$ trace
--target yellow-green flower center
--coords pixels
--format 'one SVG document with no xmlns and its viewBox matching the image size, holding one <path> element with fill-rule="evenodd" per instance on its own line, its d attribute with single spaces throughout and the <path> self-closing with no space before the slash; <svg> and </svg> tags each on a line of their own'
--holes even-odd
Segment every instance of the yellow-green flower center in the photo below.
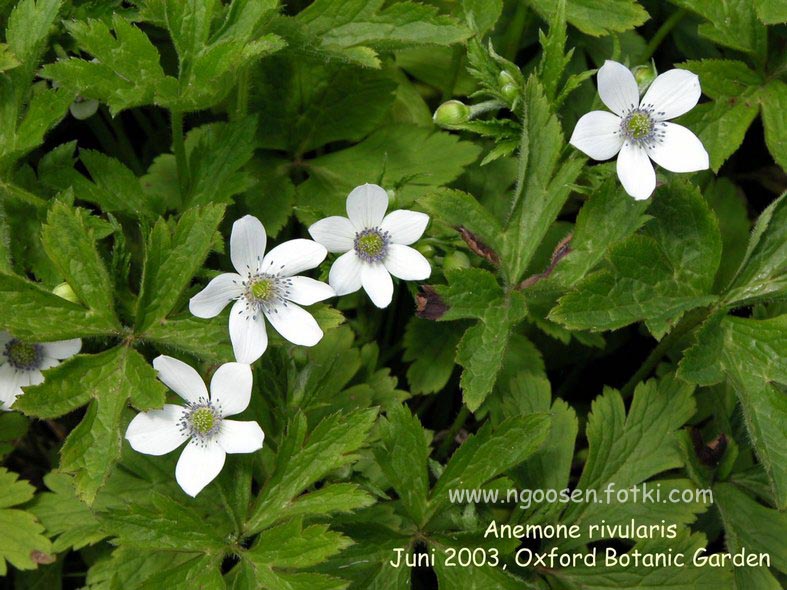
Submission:
<svg viewBox="0 0 787 590">
<path fill-rule="evenodd" d="M 356 253 L 362 260 L 373 263 L 380 262 L 384 259 L 387 253 L 390 239 L 388 232 L 383 231 L 376 227 L 366 229 L 356 233 L 354 240 L 354 249 Z"/>
<path fill-rule="evenodd" d="M 641 139 L 647 136 L 652 131 L 653 125 L 651 118 L 647 114 L 641 113 L 634 113 L 629 118 L 626 126 L 629 136 L 635 139 Z"/>
<path fill-rule="evenodd" d="M 41 362 L 43 354 L 42 347 L 37 344 L 28 343 L 17 339 L 14 339 L 7 343 L 5 353 L 9 363 L 15 368 L 20 369 L 29 370 L 37 368 Z"/>
<path fill-rule="evenodd" d="M 384 245 L 383 239 L 377 234 L 369 234 L 359 238 L 357 247 L 361 251 L 369 256 L 373 257 L 379 255 Z"/>
<path fill-rule="evenodd" d="M 251 293 L 256 300 L 263 301 L 268 301 L 274 293 L 274 285 L 272 280 L 268 278 L 260 278 L 251 285 Z"/>
<path fill-rule="evenodd" d="M 216 424 L 216 416 L 213 410 L 207 407 L 195 409 L 191 415 L 191 424 L 193 429 L 200 434 L 207 434 L 213 429 Z"/>
</svg>

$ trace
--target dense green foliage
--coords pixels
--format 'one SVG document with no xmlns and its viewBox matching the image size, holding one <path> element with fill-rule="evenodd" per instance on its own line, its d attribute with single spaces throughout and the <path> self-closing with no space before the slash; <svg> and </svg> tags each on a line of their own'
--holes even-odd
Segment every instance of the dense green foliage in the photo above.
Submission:
<svg viewBox="0 0 787 590">
<path fill-rule="evenodd" d="M 35 343 L 82 338 L 81 353 L 48 370 L 0 418 L 0 571 L 8 588 L 175 589 L 521 589 L 694 588 L 776 590 L 787 581 L 787 175 L 787 10 L 780 0 L 328 0 L 280 2 L 276 0 L 0 0 L 0 331 Z M 229 455 L 222 474 L 194 499 L 183 493 L 174 480 L 175 456 L 138 455 L 122 437 L 132 416 L 173 400 L 150 363 L 160 353 L 183 359 L 207 377 L 234 358 L 227 331 L 228 310 L 208 321 L 190 315 L 187 301 L 218 273 L 228 271 L 231 222 L 249 213 L 264 222 L 270 244 L 307 236 L 306 227 L 327 215 L 343 215 L 347 193 L 367 181 L 386 188 L 393 208 L 425 211 L 432 222 L 417 247 L 432 263 L 429 285 L 398 281 L 392 305 L 380 311 L 360 292 L 310 307 L 325 336 L 313 349 L 292 345 L 270 330 L 271 345 L 254 367 L 254 390 L 243 419 L 260 422 L 266 445 L 251 455 Z M 682 175 L 658 170 L 658 187 L 649 200 L 635 201 L 619 186 L 614 163 L 595 164 L 566 142 L 580 115 L 602 108 L 595 88 L 595 71 L 609 58 L 633 67 L 686 68 L 699 76 L 704 98 L 677 122 L 696 132 L 710 156 L 710 170 Z M 769 552 L 770 567 L 522 566 L 513 559 L 521 541 L 483 535 L 489 524 L 629 524 L 675 524 L 677 535 L 638 539 L 615 534 L 524 541 L 533 550 L 580 554 L 595 546 L 644 552 Z M 676 490 L 712 489 L 714 503 L 453 503 L 453 489 L 604 489 L 645 483 Z M 420 555 L 465 547 L 500 556 L 462 566 L 392 567 L 396 547 Z M 327 280 L 330 259 L 310 276 Z"/>
</svg>

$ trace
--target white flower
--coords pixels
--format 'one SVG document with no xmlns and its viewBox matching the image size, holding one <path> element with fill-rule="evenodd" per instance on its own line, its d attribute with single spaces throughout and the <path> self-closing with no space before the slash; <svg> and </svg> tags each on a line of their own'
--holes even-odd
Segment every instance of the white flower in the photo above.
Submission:
<svg viewBox="0 0 787 590">
<path fill-rule="evenodd" d="M 408 247 L 422 236 L 430 218 L 424 213 L 402 210 L 397 210 L 385 215 L 388 205 L 388 197 L 386 191 L 378 185 L 366 184 L 354 189 L 347 197 L 346 206 L 348 217 L 334 216 L 323 219 L 312 225 L 308 231 L 313 238 L 333 253 L 343 253 L 332 265 L 329 275 L 329 283 L 338 295 L 348 294 L 363 288 L 377 307 L 383 308 L 391 303 L 393 291 L 391 275 L 404 280 L 424 280 L 432 274 L 429 262 L 417 250 Z"/>
<path fill-rule="evenodd" d="M 307 277 L 293 276 L 299 272 L 316 267 L 325 259 L 327 252 L 323 246 L 311 240 L 297 239 L 282 243 L 263 256 L 266 246 L 266 234 L 262 223 L 255 217 L 248 215 L 234 222 L 231 235 L 230 256 L 237 273 L 228 273 L 217 276 L 199 293 L 191 298 L 189 307 L 192 314 L 201 318 L 215 317 L 230 301 L 235 300 L 229 319 L 229 332 L 237 362 L 251 363 L 259 359 L 268 346 L 265 317 L 286 340 L 298 345 L 313 346 L 322 339 L 323 333 L 312 315 L 296 304 L 309 305 L 334 296 L 334 291 L 329 285 Z"/>
<path fill-rule="evenodd" d="M 673 69 L 657 76 L 640 102 L 637 82 L 629 69 L 619 63 L 607 60 L 598 72 L 598 89 L 601 100 L 614 112 L 593 111 L 583 116 L 576 125 L 570 143 L 595 160 L 606 160 L 618 154 L 617 167 L 618 176 L 626 192 L 637 200 L 647 199 L 655 189 L 656 179 L 654 170 L 649 158 L 665 169 L 674 172 L 690 172 L 707 169 L 709 165 L 708 155 L 699 139 L 685 127 L 666 121 L 690 111 L 697 103 L 701 94 L 699 78 L 687 70 Z"/>
<path fill-rule="evenodd" d="M 252 387 L 252 372 L 249 364 L 229 363 L 220 366 L 213 375 L 210 385 L 210 395 L 201 377 L 192 367 L 174 358 L 162 355 L 154 359 L 153 364 L 161 381 L 186 401 L 185 406 L 166 404 L 162 409 L 140 413 L 130 422 L 125 436 L 133 449 L 141 453 L 159 456 L 171 452 L 190 439 L 179 458 L 175 473 L 177 482 L 186 493 L 194 497 L 219 474 L 224 464 L 227 453 L 252 453 L 262 448 L 264 435 L 257 422 L 229 420 L 225 418 L 245 410 L 249 404 Z"/>
<path fill-rule="evenodd" d="M 68 358 L 78 353 L 81 348 L 81 339 L 74 339 L 44 343 L 30 343 L 13 337 L 8 333 L 0 332 L 0 410 L 9 410 L 16 398 L 24 393 L 22 387 L 30 385 L 37 385 L 44 381 L 42 370 L 48 369 L 58 365 L 60 361 Z"/>
</svg>

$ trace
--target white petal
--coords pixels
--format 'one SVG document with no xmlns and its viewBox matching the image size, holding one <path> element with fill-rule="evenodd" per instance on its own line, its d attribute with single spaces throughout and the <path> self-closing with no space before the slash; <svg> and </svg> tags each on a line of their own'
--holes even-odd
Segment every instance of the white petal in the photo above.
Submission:
<svg viewBox="0 0 787 590">
<path fill-rule="evenodd" d="M 390 275 L 388 271 L 382 263 L 374 264 L 363 264 L 361 272 L 361 279 L 363 287 L 374 304 L 380 308 L 384 308 L 388 306 L 392 300 L 393 288 L 393 283 Z"/>
<path fill-rule="evenodd" d="M 356 231 L 352 223 L 348 218 L 339 216 L 333 216 L 322 219 L 309 227 L 308 232 L 315 241 L 326 247 L 328 251 L 333 253 L 346 252 L 352 249 Z"/>
<path fill-rule="evenodd" d="M 672 69 L 658 76 L 653 82 L 642 99 L 642 107 L 651 106 L 654 110 L 653 117 L 658 120 L 663 120 L 675 118 L 691 110 L 697 103 L 702 93 L 698 76 L 690 71 L 679 69 Z"/>
<path fill-rule="evenodd" d="M 614 114 L 604 111 L 592 111 L 581 117 L 577 123 L 569 143 L 595 160 L 606 160 L 618 153 L 623 143 L 623 137 L 620 132 L 621 118 Z"/>
<path fill-rule="evenodd" d="M 597 77 L 598 91 L 601 99 L 608 108 L 621 117 L 625 116 L 629 111 L 639 105 L 639 93 L 636 81 L 630 70 L 618 62 L 607 60 L 603 66 L 599 69 Z"/>
<path fill-rule="evenodd" d="M 323 335 L 322 331 L 316 321 L 311 314 L 293 303 L 286 303 L 275 307 L 266 317 L 273 327 L 287 340 L 298 345 L 313 346 L 319 342 Z"/>
<path fill-rule="evenodd" d="M 424 213 L 405 210 L 397 210 L 386 215 L 381 224 L 381 230 L 389 232 L 392 243 L 408 245 L 411 244 L 420 238 L 425 230 L 429 220 L 429 216 Z"/>
<path fill-rule="evenodd" d="M 161 381 L 186 401 L 194 403 L 198 402 L 200 398 L 208 400 L 208 392 L 203 380 L 195 369 L 189 365 L 177 359 L 164 355 L 160 355 L 154 359 L 153 364 Z"/>
<path fill-rule="evenodd" d="M 618 176 L 626 192 L 637 200 L 647 199 L 652 193 L 655 188 L 656 179 L 654 169 L 644 148 L 629 143 L 623 145 L 617 160 L 617 170 Z"/>
<path fill-rule="evenodd" d="M 229 333 L 237 362 L 250 364 L 260 358 L 267 348 L 268 340 L 263 314 L 259 312 L 250 316 L 246 309 L 246 302 L 241 298 L 232 307 L 229 320 Z"/>
<path fill-rule="evenodd" d="M 265 230 L 260 220 L 253 216 L 247 215 L 234 222 L 231 234 L 230 253 L 232 263 L 237 272 L 243 275 L 257 271 L 265 251 L 267 238 Z"/>
<path fill-rule="evenodd" d="M 185 408 L 172 404 L 166 404 L 162 409 L 139 413 L 129 424 L 125 436 L 131 446 L 135 451 L 150 455 L 164 455 L 176 449 L 188 438 L 188 433 L 180 428 L 179 422 L 183 415 Z"/>
<path fill-rule="evenodd" d="M 240 413 L 247 408 L 250 400 L 252 388 L 252 368 L 247 364 L 234 362 L 221 365 L 215 372 L 210 383 L 210 393 L 213 404 L 220 407 L 222 416 L 228 416 Z"/>
<path fill-rule="evenodd" d="M 242 283 L 243 279 L 240 275 L 233 273 L 226 273 L 218 276 L 211 280 L 205 288 L 190 299 L 189 304 L 190 311 L 194 316 L 202 318 L 212 318 L 219 314 L 230 301 L 240 296 L 243 291 Z"/>
<path fill-rule="evenodd" d="M 51 342 L 42 344 L 44 354 L 49 357 L 60 360 L 68 358 L 76 354 L 80 351 L 82 343 L 81 339 L 77 338 L 73 339 Z"/>
<path fill-rule="evenodd" d="M 249 453 L 254 452 L 262 448 L 264 439 L 264 434 L 258 423 L 253 421 L 245 421 L 223 420 L 217 438 L 218 444 L 228 453 Z"/>
<path fill-rule="evenodd" d="M 296 276 L 289 279 L 291 286 L 286 298 L 300 305 L 309 305 L 336 296 L 335 290 L 326 283 L 307 277 Z"/>
<path fill-rule="evenodd" d="M 42 359 L 40 364 L 38 368 L 40 373 L 40 371 L 52 368 L 60 364 L 60 360 L 50 357 L 45 354 Z M 41 381 L 43 381 L 43 375 Z"/>
<path fill-rule="evenodd" d="M 659 165 L 672 172 L 691 172 L 709 169 L 709 157 L 703 145 L 696 135 L 688 129 L 680 125 L 668 122 L 657 123 L 664 132 L 664 136 L 660 142 L 647 149 L 648 155 Z"/>
<path fill-rule="evenodd" d="M 335 291 L 337 295 L 344 295 L 355 292 L 360 289 L 362 285 L 361 278 L 361 270 L 363 264 L 353 249 L 339 257 L 333 264 L 329 273 L 329 284 Z"/>
<path fill-rule="evenodd" d="M 0 409 L 8 410 L 16 398 L 23 393 L 21 388 L 22 382 L 22 372 L 18 372 L 7 363 L 0 365 Z"/>
<path fill-rule="evenodd" d="M 430 277 L 431 271 L 430 265 L 426 258 L 419 252 L 411 247 L 397 244 L 390 244 L 388 253 L 384 262 L 385 267 L 391 275 L 404 280 L 424 280 Z"/>
<path fill-rule="evenodd" d="M 349 218 L 356 230 L 360 230 L 380 226 L 388 206 L 388 196 L 386 191 L 382 187 L 372 184 L 364 184 L 353 189 L 347 198 L 346 204 L 346 208 Z"/>
<path fill-rule="evenodd" d="M 219 475 L 224 464 L 226 456 L 224 449 L 215 441 L 210 441 L 204 447 L 193 438 L 184 449 L 176 465 L 176 480 L 181 487 L 188 495 L 195 497 L 206 486 Z"/>
<path fill-rule="evenodd" d="M 0 331 L 0 355 L 4 351 L 6 344 L 14 338 L 8 332 Z"/>
<path fill-rule="evenodd" d="M 295 239 L 283 243 L 272 249 L 263 259 L 261 270 L 267 273 L 278 273 L 283 276 L 291 276 L 316 267 L 326 258 L 327 252 L 325 246 L 314 241 L 305 239 Z"/>
</svg>

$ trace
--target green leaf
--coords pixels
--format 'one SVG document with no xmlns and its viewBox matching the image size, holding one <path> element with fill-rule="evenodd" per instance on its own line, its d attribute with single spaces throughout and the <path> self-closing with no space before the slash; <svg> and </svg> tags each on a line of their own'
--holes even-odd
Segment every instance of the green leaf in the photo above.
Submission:
<svg viewBox="0 0 787 590">
<path fill-rule="evenodd" d="M 787 196 L 783 195 L 766 208 L 760 215 L 752 232 L 744 260 L 724 299 L 731 304 L 738 306 L 747 304 L 782 293 L 787 285 Z"/>
<path fill-rule="evenodd" d="M 703 334 L 695 348 L 689 351 L 692 355 L 709 357 L 721 344 L 721 364 L 736 392 L 742 408 L 744 420 L 755 451 L 767 473 L 778 508 L 783 509 L 787 504 L 787 436 L 783 426 L 787 417 L 787 400 L 782 390 L 774 384 L 787 384 L 787 371 L 782 360 L 787 357 L 787 340 L 784 336 L 787 328 L 787 315 L 783 315 L 770 319 L 760 320 L 726 317 L 716 327 L 710 326 Z M 687 352 L 687 359 L 692 358 Z"/>
<path fill-rule="evenodd" d="M 165 388 L 156 380 L 154 371 L 141 355 L 133 349 L 121 346 L 95 355 L 79 355 L 46 372 L 43 384 L 27 388 L 26 395 L 19 397 L 18 409 L 28 414 L 49 418 L 71 411 L 91 400 L 84 418 L 68 437 L 61 450 L 61 470 L 75 474 L 77 492 L 84 501 L 92 503 L 97 491 L 104 485 L 119 456 L 123 434 L 121 414 L 129 398 L 137 408 L 144 410 L 162 407 L 165 400 Z"/>
<path fill-rule="evenodd" d="M 480 268 L 450 269 L 445 274 L 449 285 L 436 287 L 437 292 L 450 307 L 440 319 L 446 321 L 460 319 L 480 319 L 484 317 L 490 305 L 503 301 L 505 295 L 495 276 L 489 271 Z"/>
<path fill-rule="evenodd" d="M 330 471 L 355 460 L 355 453 L 364 443 L 376 416 L 376 410 L 360 410 L 344 415 L 332 414 L 319 423 L 307 434 L 307 424 L 304 415 L 299 413 L 290 424 L 287 433 L 278 450 L 276 468 L 258 497 L 247 526 L 250 532 L 258 531 L 288 516 L 288 509 L 298 495 L 313 483 L 320 480 Z"/>
<path fill-rule="evenodd" d="M 317 0 L 296 16 L 296 22 L 305 27 L 309 34 L 319 39 L 319 45 L 326 52 L 373 67 L 381 67 L 375 50 L 389 50 L 422 45 L 448 45 L 462 41 L 469 36 L 469 31 L 451 17 L 438 14 L 436 7 L 414 2 L 402 1 L 383 8 L 383 0 L 352 0 L 348 3 L 344 0 Z"/>
<path fill-rule="evenodd" d="M 467 193 L 452 189 L 440 189 L 423 196 L 418 202 L 434 219 L 453 228 L 463 227 L 474 235 L 483 244 L 499 254 L 502 250 L 502 227 L 494 217 L 476 198 Z"/>
<path fill-rule="evenodd" d="M 146 254 L 140 294 L 137 306 L 136 328 L 140 333 L 168 315 L 174 308 L 182 293 L 204 261 L 210 251 L 213 238 L 224 213 L 224 205 L 213 204 L 200 207 L 191 208 L 182 215 L 174 228 L 168 227 L 167 222 L 161 219 L 155 224 L 148 237 L 145 250 Z"/>
<path fill-rule="evenodd" d="M 601 496 L 604 488 L 610 483 L 617 489 L 635 486 L 664 471 L 681 466 L 682 462 L 676 433 L 694 413 L 693 387 L 668 376 L 659 381 L 653 380 L 638 384 L 627 415 L 622 397 L 616 390 L 609 388 L 593 402 L 586 429 L 589 448 L 587 460 L 576 488 L 587 490 L 599 490 Z M 602 513 L 613 518 L 617 509 L 611 510 L 603 504 L 571 504 L 565 512 L 562 520 L 567 523 L 585 521 L 588 513 Z"/>
<path fill-rule="evenodd" d="M 406 373 L 411 393 L 416 394 L 434 393 L 440 391 L 447 385 L 454 368 L 454 360 L 457 346 L 462 335 L 462 329 L 451 323 L 433 322 L 415 317 L 410 320 L 405 331 L 404 340 L 405 351 L 403 355 L 403 360 L 410 363 Z"/>
<path fill-rule="evenodd" d="M 728 286 L 740 267 L 746 252 L 745 245 L 748 241 L 751 228 L 746 201 L 740 189 L 727 178 L 718 178 L 710 183 L 704 190 L 704 194 L 719 221 L 720 232 L 722 240 L 722 253 L 720 265 L 714 284 L 714 292 L 718 292 Z"/>
<path fill-rule="evenodd" d="M 82 303 L 91 309 L 101 321 L 120 329 L 114 310 L 113 295 L 113 286 L 103 261 L 98 253 L 94 234 L 88 223 L 90 215 L 87 210 L 72 207 L 60 201 L 55 203 L 49 211 L 46 224 L 42 230 L 42 243 L 47 254 Z"/>
<path fill-rule="evenodd" d="M 558 0 L 549 24 L 549 33 L 545 34 L 539 30 L 539 41 L 543 49 L 543 53 L 538 70 L 540 79 L 544 87 L 545 94 L 550 100 L 554 100 L 558 91 L 558 86 L 563 76 L 564 71 L 571 58 L 572 50 L 568 54 L 564 54 L 567 33 L 566 20 L 566 0 Z"/>
<path fill-rule="evenodd" d="M 231 201 L 231 197 L 242 192 L 251 187 L 253 179 L 242 169 L 252 156 L 256 145 L 256 116 L 228 123 L 215 123 L 202 126 L 192 130 L 185 141 L 189 161 L 190 183 L 183 205 L 188 206 L 216 204 Z"/>
<path fill-rule="evenodd" d="M 46 342 L 87 336 L 110 335 L 116 332 L 115 321 L 110 321 L 83 307 L 61 298 L 33 283 L 16 276 L 0 274 L 0 309 L 14 309 L 14 314 L 0 314 L 0 326 L 18 337 L 36 342 Z"/>
<path fill-rule="evenodd" d="M 266 530 L 261 533 L 254 545 L 244 555 L 255 567 L 258 580 L 265 585 L 269 577 L 277 577 L 279 569 L 300 569 L 317 565 L 352 544 L 351 540 L 337 532 L 330 531 L 326 525 L 313 525 L 304 527 L 301 518 L 295 518 L 288 522 Z"/>
<path fill-rule="evenodd" d="M 160 63 L 160 57 L 157 49 L 143 32 L 118 14 L 112 17 L 113 32 L 103 21 L 91 20 L 86 22 L 76 21 L 67 24 L 68 31 L 82 48 L 94 57 L 95 61 L 73 58 L 62 60 L 44 67 L 42 75 L 57 82 L 62 87 L 71 90 L 86 98 L 96 99 L 108 104 L 113 115 L 125 109 L 153 103 L 164 104 L 172 101 L 176 95 L 177 81 L 173 78 L 165 75 Z"/>
<path fill-rule="evenodd" d="M 511 417 L 493 428 L 490 423 L 485 424 L 476 434 L 470 436 L 452 456 L 432 491 L 429 504 L 430 514 L 434 514 L 449 502 L 449 490 L 458 489 L 474 489 L 479 488 L 488 481 L 522 463 L 539 449 L 549 433 L 550 425 L 550 417 L 545 414 L 532 414 L 527 416 Z"/>
<path fill-rule="evenodd" d="M 0 545 L 0 575 L 5 576 L 7 572 L 7 563 L 20 570 L 28 570 L 37 568 L 36 554 L 44 554 L 44 558 L 53 551 L 49 538 L 43 535 L 44 529 L 32 513 L 13 507 L 31 500 L 35 491 L 32 485 L 23 480 L 18 480 L 18 475 L 0 466 L 0 528 L 3 532 L 3 541 Z"/>
<path fill-rule="evenodd" d="M 419 196 L 429 191 L 432 187 L 444 185 L 456 179 L 468 165 L 475 161 L 481 149 L 470 142 L 460 141 L 450 134 L 410 125 L 391 125 L 377 131 L 355 146 L 315 158 L 308 165 L 309 179 L 297 187 L 298 205 L 321 214 L 345 214 L 345 202 L 347 194 L 355 187 L 372 179 L 382 186 L 395 189 L 396 199 L 390 208 L 394 209 L 407 206 Z M 311 222 L 323 216 L 315 213 L 303 220 Z"/>
<path fill-rule="evenodd" d="M 716 100 L 725 99 L 732 97 L 741 97 L 746 94 L 751 94 L 751 88 L 757 88 L 763 84 L 763 77 L 752 70 L 742 61 L 725 59 L 703 59 L 701 60 L 689 60 L 679 64 L 680 68 L 688 70 L 696 74 L 700 79 L 703 93 Z M 729 103 L 731 105 L 737 104 L 737 100 Z"/>
<path fill-rule="evenodd" d="M 710 22 L 701 24 L 698 29 L 699 34 L 719 45 L 745 52 L 759 59 L 764 59 L 767 48 L 766 29 L 758 21 L 755 14 L 753 3 L 749 0 L 729 0 L 721 3 L 714 0 L 672 0 L 673 3 L 701 16 Z"/>
<path fill-rule="evenodd" d="M 717 221 L 697 189 L 682 181 L 674 181 L 657 192 L 648 211 L 654 218 L 645 225 L 640 233 L 614 246 L 609 253 L 609 268 L 590 274 L 578 284 L 577 288 L 561 298 L 559 304 L 550 314 L 549 318 L 573 329 L 590 329 L 595 331 L 618 328 L 645 319 L 656 337 L 660 338 L 685 311 L 714 301 L 716 297 L 709 295 L 721 256 L 721 241 Z"/>
<path fill-rule="evenodd" d="M 648 13 L 634 0 L 566 0 L 566 18 L 568 22 L 584 33 L 596 36 L 601 36 L 616 32 L 626 31 L 643 24 L 648 18 Z M 528 4 L 546 20 L 550 20 L 550 16 L 554 14 L 555 4 L 550 0 L 527 0 Z"/>
<path fill-rule="evenodd" d="M 667 587 L 673 590 L 712 590 L 722 588 L 732 588 L 732 577 L 729 567 L 694 566 L 691 561 L 695 553 L 701 551 L 701 555 L 710 553 L 705 548 L 707 542 L 704 535 L 683 533 L 668 543 L 662 538 L 640 541 L 628 553 L 640 552 L 640 565 L 635 564 L 633 556 L 630 564 L 622 564 L 604 566 L 605 549 L 597 547 L 598 561 L 596 565 L 584 565 L 558 570 L 547 577 L 553 581 L 573 590 L 605 590 L 620 589 L 643 590 L 660 590 Z M 684 555 L 685 566 L 657 565 L 643 565 L 644 555 L 654 555 L 649 559 L 656 564 L 655 557 L 667 553 Z M 618 557 L 624 551 L 616 551 Z"/>
<path fill-rule="evenodd" d="M 381 124 L 393 105 L 397 84 L 388 74 L 373 70 L 362 70 L 346 64 L 323 64 L 289 56 L 267 60 L 257 72 L 251 104 L 261 113 L 259 140 L 261 147 L 286 151 L 297 156 L 336 141 L 360 141 Z"/>
<path fill-rule="evenodd" d="M 464 368 L 460 382 L 463 393 L 463 400 L 471 411 L 476 411 L 494 386 L 502 366 L 511 331 L 514 326 L 526 316 L 526 308 L 522 296 L 518 293 L 511 293 L 510 298 L 496 304 L 490 303 L 480 322 L 466 331 L 457 348 L 456 362 Z"/>
<path fill-rule="evenodd" d="M 61 0 L 22 0 L 15 5 L 13 10 L 8 18 L 5 36 L 9 49 L 21 64 L 11 75 L 19 93 L 25 92 L 46 48 L 46 42 L 54 24 L 61 6 Z"/>
<path fill-rule="evenodd" d="M 476 34 L 481 35 L 493 28 L 502 14 L 503 4 L 503 0 L 462 0 L 461 4 L 468 26 Z"/>
<path fill-rule="evenodd" d="M 766 143 L 771 154 L 776 162 L 783 170 L 787 170 L 787 124 L 784 120 L 783 114 L 787 108 L 787 84 L 779 80 L 774 80 L 763 88 L 760 97 L 762 105 L 762 114 Z"/>
<path fill-rule="evenodd" d="M 581 170 L 582 160 L 570 160 L 558 167 L 558 159 L 564 142 L 559 122 L 551 110 L 541 85 L 536 78 L 531 76 L 528 80 L 524 92 L 523 117 L 524 121 L 519 151 L 517 184 L 512 205 L 511 216 L 504 237 L 503 268 L 510 283 L 518 283 L 529 265 L 536 250 L 563 206 L 571 190 L 571 186 Z"/>
<path fill-rule="evenodd" d="M 745 548 L 747 553 L 766 553 L 770 555 L 773 566 L 783 573 L 787 573 L 787 546 L 782 542 L 783 532 L 787 527 L 787 514 L 766 507 L 758 503 L 731 483 L 719 483 L 713 487 L 714 498 L 725 527 L 726 545 L 731 552 L 738 552 Z"/>
<path fill-rule="evenodd" d="M 781 24 L 787 22 L 787 8 L 783 3 L 778 0 L 754 0 L 754 5 L 758 17 L 764 24 Z"/>
<path fill-rule="evenodd" d="M 405 406 L 393 406 L 387 412 L 387 419 L 382 419 L 379 425 L 380 447 L 375 450 L 375 456 L 386 478 L 398 495 L 404 509 L 416 524 L 422 524 L 427 510 L 427 496 L 429 489 L 427 462 L 430 452 L 427 436 L 418 418 L 412 415 Z"/>
<path fill-rule="evenodd" d="M 145 331 L 143 337 L 160 347 L 189 354 L 216 363 L 221 363 L 233 358 L 233 350 L 228 335 L 227 319 L 223 314 L 214 318 L 206 320 L 201 318 L 187 317 L 171 319 L 165 318 L 151 324 Z"/>
</svg>

